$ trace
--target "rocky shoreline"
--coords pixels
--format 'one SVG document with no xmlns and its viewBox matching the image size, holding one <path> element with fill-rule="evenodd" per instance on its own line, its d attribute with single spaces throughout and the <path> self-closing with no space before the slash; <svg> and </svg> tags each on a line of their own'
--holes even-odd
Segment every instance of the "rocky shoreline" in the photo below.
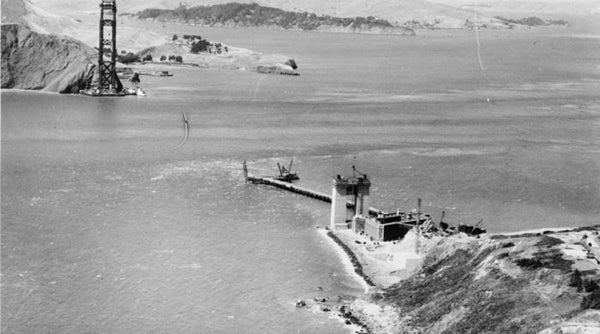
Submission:
<svg viewBox="0 0 600 334">
<path fill-rule="evenodd" d="M 380 288 L 358 299 L 348 301 L 333 297 L 319 297 L 296 305 L 316 313 L 329 313 L 344 321 L 354 333 L 436 333 L 449 332 L 472 333 L 524 333 L 537 332 L 546 334 L 565 333 L 583 333 L 587 330 L 600 331 L 600 225 L 571 229 L 550 229 L 511 234 L 487 235 L 477 237 L 467 236 L 462 233 L 441 238 L 422 236 L 421 243 L 423 261 L 417 272 L 393 285 L 375 284 L 367 273 L 375 272 L 373 267 L 365 270 L 364 254 L 349 246 L 347 238 L 340 238 L 337 232 L 328 230 L 327 234 L 347 255 L 356 273 L 367 282 Z"/>
<path fill-rule="evenodd" d="M 354 268 L 354 272 L 358 275 L 370 286 L 374 287 L 376 285 L 367 274 L 363 271 L 363 267 L 357 257 L 351 249 L 338 237 L 329 229 L 326 234 L 331 239 L 338 245 L 339 245 L 346 254 L 350 260 Z"/>
</svg>

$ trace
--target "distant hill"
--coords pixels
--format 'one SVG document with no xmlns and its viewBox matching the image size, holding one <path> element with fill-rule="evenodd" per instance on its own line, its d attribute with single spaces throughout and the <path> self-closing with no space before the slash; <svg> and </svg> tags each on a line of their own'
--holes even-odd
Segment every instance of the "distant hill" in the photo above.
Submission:
<svg viewBox="0 0 600 334">
<path fill-rule="evenodd" d="M 567 26 L 570 24 L 566 21 L 562 20 L 545 20 L 538 17 L 532 16 L 524 18 L 518 19 L 510 19 L 499 16 L 495 17 L 501 21 L 505 22 L 509 24 L 514 24 L 528 26 L 532 27 L 539 26 Z"/>
<path fill-rule="evenodd" d="M 470 28 L 469 22 L 477 21 L 477 25 L 492 27 L 498 22 L 493 16 L 500 16 L 511 19 L 517 19 L 533 16 L 537 16 L 546 19 L 566 19 L 572 23 L 568 15 L 583 15 L 589 17 L 600 15 L 600 1 L 596 0 L 437 0 L 248 0 L 236 0 L 236 2 L 248 4 L 255 3 L 264 6 L 279 8 L 285 11 L 306 12 L 337 17 L 365 17 L 372 16 L 386 20 L 394 25 L 402 25 L 406 22 L 416 22 L 428 28 Z M 98 11 L 98 1 L 46 0 L 29 0 L 36 6 L 50 13 L 72 17 L 77 17 L 85 21 Z M 126 1 L 118 0 L 119 13 L 136 13 L 148 8 L 167 9 L 174 9 L 185 3 L 188 8 L 196 6 L 205 6 L 228 3 L 233 0 L 160 0 Z"/>
<path fill-rule="evenodd" d="M 62 36 L 68 36 L 82 41 L 88 45 L 95 46 L 98 44 L 98 16 L 99 10 L 97 1 L 86 1 L 87 4 L 93 4 L 91 14 L 81 15 L 75 15 L 67 9 L 63 12 L 59 14 L 53 10 L 63 7 L 59 2 L 68 3 L 64 0 L 48 0 L 48 2 L 56 4 L 56 8 L 48 7 L 48 3 L 26 0 L 2 0 L 1 5 L 2 23 L 21 23 L 26 25 L 36 32 L 44 34 L 52 34 Z M 118 49 L 125 48 L 132 50 L 139 50 L 150 45 L 168 41 L 167 37 L 162 35 L 125 26 L 119 26 L 119 40 Z M 75 4 L 73 10 L 79 7 Z"/>
<path fill-rule="evenodd" d="M 276 27 L 285 29 L 308 30 L 328 30 L 354 32 L 374 32 L 408 34 L 414 34 L 413 30 L 409 28 L 393 26 L 389 21 L 370 16 L 366 17 L 340 18 L 327 15 L 317 15 L 313 13 L 286 11 L 277 8 L 262 6 L 255 3 L 251 4 L 239 3 L 218 4 L 220 5 L 189 7 L 181 6 L 175 9 L 146 9 L 136 14 L 139 19 L 153 19 L 161 21 L 174 21 L 199 25 L 209 26 Z"/>
<path fill-rule="evenodd" d="M 583 15 L 600 15 L 600 1 L 596 0 L 494 0 L 428 0 L 434 3 L 453 7 L 474 9 L 485 14 L 492 15 L 506 15 L 511 17 L 544 16 Z"/>
</svg>

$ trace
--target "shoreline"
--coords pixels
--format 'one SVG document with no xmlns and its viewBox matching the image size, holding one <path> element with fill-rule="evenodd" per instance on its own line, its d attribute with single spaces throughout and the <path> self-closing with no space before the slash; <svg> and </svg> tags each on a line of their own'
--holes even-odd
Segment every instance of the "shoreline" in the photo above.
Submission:
<svg viewBox="0 0 600 334">
<path fill-rule="evenodd" d="M 348 271 L 352 273 L 361 283 L 365 289 L 365 293 L 368 293 L 370 289 L 376 287 L 376 284 L 372 281 L 371 277 L 364 272 L 363 265 L 359 260 L 355 253 L 332 231 L 328 228 L 320 230 L 323 235 L 328 239 L 333 242 L 335 248 L 338 255 L 349 262 L 347 266 Z"/>
<path fill-rule="evenodd" d="M 447 295 L 448 285 L 441 284 L 432 290 L 429 281 L 435 281 L 456 271 L 462 275 L 472 275 L 465 282 L 477 281 L 474 286 L 487 282 L 486 291 L 501 292 L 503 288 L 496 289 L 498 273 L 506 271 L 511 275 L 529 280 L 531 286 L 559 287 L 557 281 L 568 282 L 572 274 L 570 270 L 581 271 L 590 277 L 589 270 L 600 272 L 600 252 L 597 248 L 600 244 L 600 224 L 582 227 L 566 227 L 534 229 L 512 232 L 487 234 L 480 236 L 469 236 L 462 233 L 445 236 L 419 236 L 415 233 L 407 234 L 404 239 L 395 242 L 363 243 L 361 236 L 345 230 L 333 231 L 326 227 L 318 231 L 329 239 L 348 270 L 367 288 L 364 296 L 357 297 L 351 304 L 330 304 L 316 300 L 311 309 L 316 313 L 335 311 L 336 317 L 345 322 L 353 333 L 387 333 L 406 326 L 399 319 L 409 319 L 412 311 L 398 305 L 413 303 L 404 299 L 420 292 L 411 290 L 411 286 L 425 289 L 423 294 L 434 297 L 437 292 Z M 414 247 L 420 258 L 418 265 L 407 271 L 403 277 L 397 271 L 385 272 L 391 268 L 384 263 L 387 259 L 378 261 L 374 258 L 382 254 L 401 256 L 411 254 L 408 247 Z M 524 267 L 530 262 L 539 264 L 542 270 L 555 270 L 556 282 L 554 276 L 535 276 L 528 272 L 541 269 L 537 267 Z M 418 325 L 423 329 L 438 329 L 453 325 L 437 319 L 434 323 Z M 536 307 L 542 308 L 547 306 L 546 299 L 560 298 L 551 294 L 542 293 L 534 289 L 542 300 Z M 403 301 L 395 301 L 379 293 L 380 289 L 386 289 L 387 293 L 403 296 Z M 578 308 L 577 294 L 583 295 L 578 291 L 572 292 L 570 307 Z M 430 303 L 424 302 L 424 306 L 416 304 L 414 311 L 428 314 L 427 307 Z M 409 290 L 402 292 L 402 287 L 393 284 L 402 281 L 407 282 Z M 585 321 L 573 316 L 575 327 L 584 326 Z M 550 328 L 562 328 L 571 323 L 559 321 Z M 386 275 L 398 275 L 398 282 L 391 282 Z M 479 303 L 495 303 L 492 301 L 474 299 L 473 306 Z M 555 254 L 559 260 L 544 260 L 548 254 Z M 580 244 L 590 232 L 590 245 Z M 456 267 L 448 264 L 453 261 L 468 261 Z M 452 304 L 454 299 L 445 297 L 443 303 Z M 591 263 L 590 255 L 595 256 L 596 264 Z M 458 321 L 462 321 L 464 314 L 460 312 Z M 549 246 L 555 249 L 547 254 Z M 438 276 L 437 271 L 447 273 Z M 568 267 L 560 267 L 572 262 Z M 501 264 L 506 261 L 514 264 Z M 463 254 L 472 254 L 463 258 Z M 457 301 L 464 297 L 457 296 Z M 439 265 L 449 261 L 445 266 Z M 498 266 L 497 271 L 491 270 Z"/>
</svg>

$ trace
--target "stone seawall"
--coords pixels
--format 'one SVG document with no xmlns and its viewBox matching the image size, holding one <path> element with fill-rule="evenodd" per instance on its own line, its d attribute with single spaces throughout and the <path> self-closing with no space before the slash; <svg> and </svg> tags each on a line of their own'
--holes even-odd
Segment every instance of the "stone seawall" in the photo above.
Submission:
<svg viewBox="0 0 600 334">
<path fill-rule="evenodd" d="M 348 256 L 353 266 L 356 273 L 370 286 L 376 286 L 369 276 L 364 273 L 362 266 L 358 259 L 352 250 L 340 239 L 329 229 L 326 234 L 337 244 L 341 247 Z"/>
</svg>

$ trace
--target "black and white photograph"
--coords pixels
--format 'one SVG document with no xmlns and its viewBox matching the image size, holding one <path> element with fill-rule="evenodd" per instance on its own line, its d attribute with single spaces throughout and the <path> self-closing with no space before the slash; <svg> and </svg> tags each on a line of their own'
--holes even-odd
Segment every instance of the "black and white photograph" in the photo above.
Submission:
<svg viewBox="0 0 600 334">
<path fill-rule="evenodd" d="M 1 65 L 0 332 L 4 334 L 164 334 L 600 334 L 600 0 L 1 0 Z"/>
</svg>

